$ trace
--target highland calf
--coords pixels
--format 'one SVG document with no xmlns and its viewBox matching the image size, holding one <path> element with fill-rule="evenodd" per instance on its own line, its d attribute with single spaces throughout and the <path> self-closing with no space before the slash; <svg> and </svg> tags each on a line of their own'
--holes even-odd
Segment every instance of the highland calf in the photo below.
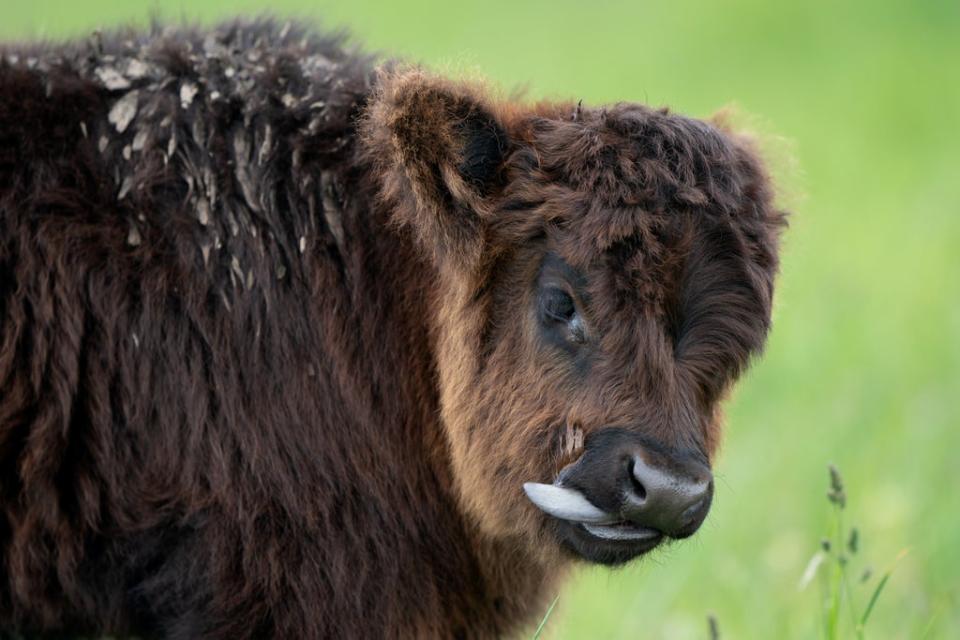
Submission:
<svg viewBox="0 0 960 640">
<path fill-rule="evenodd" d="M 696 530 L 709 510 L 713 488 L 709 467 L 720 433 L 720 401 L 768 333 L 781 213 L 774 207 L 767 177 L 750 143 L 722 127 L 629 103 L 595 110 L 570 103 L 519 104 L 495 99 L 484 89 L 392 63 L 378 69 L 337 40 L 260 21 L 230 24 L 208 31 L 158 28 L 61 46 L 10 46 L 0 54 L 0 634 L 97 634 L 173 638 L 486 637 L 515 633 L 537 618 L 572 558 L 615 565 Z"/>
</svg>

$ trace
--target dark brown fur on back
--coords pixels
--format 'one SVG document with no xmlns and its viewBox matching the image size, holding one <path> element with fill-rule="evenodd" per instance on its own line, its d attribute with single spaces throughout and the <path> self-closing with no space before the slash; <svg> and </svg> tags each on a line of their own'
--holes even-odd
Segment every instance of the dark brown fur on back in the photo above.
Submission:
<svg viewBox="0 0 960 640">
<path fill-rule="evenodd" d="M 528 107 L 488 102 L 480 90 L 405 71 L 374 72 L 369 59 L 290 25 L 236 23 L 210 31 L 154 30 L 61 47 L 11 47 L 0 55 L 0 633 L 100 633 L 170 638 L 492 636 L 516 631 L 539 613 L 566 561 L 519 492 L 519 483 L 559 466 L 548 408 L 522 406 L 493 388 L 537 375 L 542 362 L 517 343 L 520 323 L 510 305 L 534 261 L 523 248 L 546 242 L 578 269 L 606 269 L 593 295 L 609 347 L 626 358 L 645 353 L 647 377 L 656 385 L 668 360 L 686 358 L 696 405 L 711 407 L 763 341 L 769 322 L 779 217 L 753 152 L 706 124 L 631 105 L 575 114 L 571 104 Z M 677 334 L 676 351 L 668 353 L 628 319 L 634 307 Z M 692 421 L 689 432 L 669 435 L 712 454 L 718 426 Z M 476 429 L 500 419 L 527 425 L 510 438 Z M 544 397 L 567 393 L 566 381 L 545 376 Z M 741 315 L 711 316 L 717 306 L 742 308 Z M 591 407 L 574 407 L 589 422 Z"/>
</svg>

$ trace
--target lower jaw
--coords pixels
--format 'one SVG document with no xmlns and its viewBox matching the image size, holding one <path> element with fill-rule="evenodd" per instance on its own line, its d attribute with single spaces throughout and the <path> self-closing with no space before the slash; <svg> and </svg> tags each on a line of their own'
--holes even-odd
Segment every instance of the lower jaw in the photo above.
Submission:
<svg viewBox="0 0 960 640">
<path fill-rule="evenodd" d="M 554 532 L 563 547 L 574 556 L 589 562 L 606 565 L 617 565 L 626 563 L 648 552 L 660 544 L 664 538 L 660 534 L 650 537 L 628 540 L 618 540 L 599 537 L 590 533 L 579 523 L 560 521 L 554 521 Z"/>
</svg>

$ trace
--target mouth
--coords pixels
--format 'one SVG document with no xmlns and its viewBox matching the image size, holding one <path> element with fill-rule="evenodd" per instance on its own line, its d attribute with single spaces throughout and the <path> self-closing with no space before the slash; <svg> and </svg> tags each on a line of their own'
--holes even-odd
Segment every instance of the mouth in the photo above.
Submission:
<svg viewBox="0 0 960 640">
<path fill-rule="evenodd" d="M 649 542 L 655 539 L 659 539 L 662 535 L 659 531 L 624 521 L 620 521 L 609 525 L 595 525 L 582 523 L 583 530 L 598 539 L 609 541 L 628 542 Z"/>
<path fill-rule="evenodd" d="M 527 496 L 539 509 L 551 517 L 551 527 L 563 547 L 577 556 L 591 562 L 609 565 L 623 564 L 658 546 L 664 539 L 663 532 L 627 521 L 619 514 L 604 511 L 592 503 L 580 491 L 557 484 L 526 483 L 523 488 Z"/>
</svg>

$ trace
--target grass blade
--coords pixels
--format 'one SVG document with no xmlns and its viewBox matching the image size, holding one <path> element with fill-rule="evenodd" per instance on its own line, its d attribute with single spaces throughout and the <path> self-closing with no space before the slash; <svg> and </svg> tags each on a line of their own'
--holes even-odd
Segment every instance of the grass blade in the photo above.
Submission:
<svg viewBox="0 0 960 640">
<path fill-rule="evenodd" d="M 875 588 L 860 620 L 858 627 L 861 633 L 865 626 L 880 595 L 898 563 L 909 551 L 909 549 L 903 549 L 894 560 L 890 567 L 884 574 Z"/>
<path fill-rule="evenodd" d="M 861 618 L 859 625 L 861 629 L 864 627 L 873 609 L 875 604 L 886 584 L 891 574 L 890 570 L 883 575 L 873 593 Z"/>
<path fill-rule="evenodd" d="M 531 639 L 532 640 L 537 640 L 539 639 L 554 608 L 558 601 L 560 596 L 558 595 L 553 601 L 540 622 Z"/>
<path fill-rule="evenodd" d="M 823 563 L 826 557 L 822 551 L 817 551 L 811 558 L 807 565 L 799 582 L 798 586 L 798 590 L 802 591 L 809 585 L 817 574 L 818 570 Z"/>
</svg>

